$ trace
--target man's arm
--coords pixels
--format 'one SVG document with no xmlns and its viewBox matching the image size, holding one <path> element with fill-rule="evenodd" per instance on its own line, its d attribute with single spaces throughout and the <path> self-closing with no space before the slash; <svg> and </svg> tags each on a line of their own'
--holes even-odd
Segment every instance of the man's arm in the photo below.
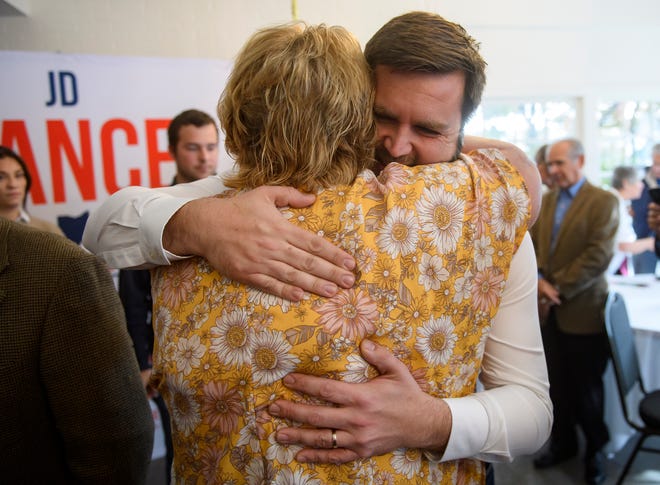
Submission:
<svg viewBox="0 0 660 485">
<path fill-rule="evenodd" d="M 167 222 L 183 205 L 194 199 L 211 196 L 222 192 L 225 188 L 220 177 L 213 176 L 188 184 L 181 184 L 169 187 L 151 188 L 132 186 L 121 189 L 103 202 L 101 206 L 91 212 L 83 233 L 82 246 L 103 259 L 111 268 L 122 269 L 138 269 L 170 264 L 171 261 L 182 258 L 168 253 L 162 246 L 162 235 Z"/>
<path fill-rule="evenodd" d="M 389 452 L 400 447 L 425 449 L 444 461 L 472 456 L 487 460 L 509 460 L 517 455 L 537 451 L 550 434 L 552 414 L 546 366 L 536 308 L 536 285 L 537 275 L 532 244 L 528 234 L 513 259 L 502 303 L 487 340 L 482 365 L 481 378 L 486 390 L 466 397 L 445 400 L 432 397 L 419 389 L 407 368 L 386 349 L 371 343 L 364 343 L 362 349 L 364 358 L 378 368 L 382 374 L 366 384 L 353 384 L 296 374 L 287 377 L 284 381 L 288 387 L 332 403 L 335 407 L 315 406 L 279 400 L 268 409 L 272 414 L 313 426 L 280 429 L 277 434 L 278 441 L 306 446 L 296 457 L 299 461 L 342 462 Z M 331 429 L 336 429 L 339 448 L 330 450 Z"/>
<path fill-rule="evenodd" d="M 178 253 L 202 255 L 221 273 L 243 283 L 260 288 L 268 293 L 296 301 L 303 298 L 303 289 L 322 296 L 332 297 L 338 292 L 338 286 L 350 289 L 356 278 L 351 271 L 356 263 L 352 257 L 322 237 L 297 227 L 286 220 L 276 207 L 306 207 L 316 199 L 313 195 L 302 193 L 290 187 L 264 186 L 231 198 L 205 198 L 192 201 L 181 208 L 167 224 L 163 238 L 164 247 Z"/>
<path fill-rule="evenodd" d="M 634 255 L 646 251 L 654 251 L 654 237 L 645 237 L 647 238 L 638 239 L 633 241 L 619 242 L 617 249 L 624 252 L 630 253 Z"/>
<path fill-rule="evenodd" d="M 485 461 L 509 461 L 517 456 L 533 453 L 543 445 L 549 436 L 552 424 L 552 405 L 549 395 L 549 386 L 546 361 L 541 336 L 537 310 L 537 287 L 538 275 L 531 238 L 528 233 L 513 259 L 501 303 L 486 344 L 480 379 L 486 390 L 463 399 L 480 401 L 488 416 L 488 434 L 476 457 Z M 471 429 L 474 440 L 479 435 L 468 408 L 464 408 L 460 420 L 456 408 L 452 406 L 456 422 L 467 429 L 461 429 L 456 425 L 452 431 L 452 440 L 462 441 L 462 434 Z M 444 455 L 443 460 L 462 457 Z"/>
<path fill-rule="evenodd" d="M 220 177 L 211 177 L 192 183 L 156 189 L 128 187 L 114 194 L 91 214 L 83 235 L 83 246 L 103 258 L 113 268 L 144 268 L 167 263 L 184 255 L 198 255 L 207 258 L 214 267 L 228 277 L 290 300 L 301 300 L 304 290 L 324 296 L 333 296 L 340 287 L 348 288 L 354 283 L 354 276 L 351 271 L 355 264 L 353 258 L 322 237 L 303 230 L 285 220 L 276 208 L 281 206 L 304 207 L 314 202 L 314 196 L 286 187 L 261 187 L 229 199 L 210 198 L 224 189 Z"/>
<path fill-rule="evenodd" d="M 283 379 L 284 384 L 291 389 L 317 398 L 335 406 L 303 404 L 280 400 L 269 406 L 269 413 L 311 426 L 282 428 L 277 431 L 276 440 L 283 444 L 296 444 L 304 447 L 296 456 L 296 460 L 303 462 L 321 462 L 343 463 L 366 457 L 384 454 L 399 448 L 422 448 L 441 456 L 447 446 L 452 427 L 452 415 L 446 402 L 423 392 L 406 366 L 395 357 L 388 349 L 366 339 L 361 345 L 361 352 L 365 360 L 377 368 L 380 375 L 366 383 L 354 384 L 300 374 L 290 374 Z M 332 450 L 331 429 L 336 430 L 338 448 Z"/>
<path fill-rule="evenodd" d="M 72 480 L 78 483 L 143 483 L 146 479 L 153 443 L 153 420 L 127 330 L 121 305 L 109 273 L 103 264 L 93 256 L 81 252 L 72 258 L 49 307 L 47 319 L 44 325 L 41 358 L 42 379 L 62 443 L 63 451 L 72 474 Z"/>
<path fill-rule="evenodd" d="M 658 257 L 660 257 L 660 204 L 651 201 L 648 207 L 647 221 L 651 230 L 655 232 L 655 251 Z"/>
<path fill-rule="evenodd" d="M 648 206 L 647 221 L 651 230 L 657 233 L 660 233 L 660 205 L 654 202 L 650 202 Z"/>
</svg>

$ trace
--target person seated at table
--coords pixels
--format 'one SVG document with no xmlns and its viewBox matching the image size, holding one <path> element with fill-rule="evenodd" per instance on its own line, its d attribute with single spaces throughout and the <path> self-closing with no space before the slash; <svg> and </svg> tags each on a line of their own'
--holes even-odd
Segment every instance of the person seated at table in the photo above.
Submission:
<svg viewBox="0 0 660 485">
<path fill-rule="evenodd" d="M 230 480 L 254 482 L 313 481 L 336 483 L 375 479 L 405 481 L 421 475 L 437 482 L 443 475 L 478 481 L 483 480 L 484 464 L 477 459 L 458 459 L 442 455 L 447 442 L 432 441 L 438 434 L 432 428 L 446 412 L 446 399 L 473 395 L 480 370 L 487 387 L 504 388 L 509 378 L 503 370 L 510 364 L 525 371 L 515 385 L 517 398 L 527 403 L 541 431 L 520 439 L 541 446 L 550 429 L 547 379 L 536 313 L 536 273 L 527 226 L 530 220 L 530 200 L 523 177 L 495 150 L 478 151 L 449 163 L 411 167 L 391 162 L 378 178 L 370 171 L 375 139 L 371 75 L 356 39 L 341 27 L 312 26 L 296 23 L 262 30 L 254 35 L 239 54 L 218 108 L 229 152 L 236 158 L 237 172 L 224 180 L 233 190 L 219 195 L 227 198 L 263 184 L 287 185 L 316 193 L 316 202 L 307 209 L 283 209 L 283 215 L 297 225 L 325 236 L 355 257 L 358 267 L 356 284 L 331 298 L 308 295 L 299 303 L 275 297 L 222 276 L 203 259 L 194 258 L 156 269 L 153 274 L 155 347 L 153 378 L 170 409 L 175 450 L 173 477 L 176 482 Z M 294 458 L 300 447 L 281 445 L 275 440 L 278 428 L 294 426 L 291 421 L 268 415 L 268 405 L 279 398 L 311 403 L 317 401 L 284 388 L 280 379 L 294 371 L 352 382 L 365 382 L 379 373 L 360 357 L 360 345 L 367 339 L 390 349 L 412 371 L 406 392 L 411 403 L 422 394 L 427 419 L 425 436 L 413 432 L 409 447 L 394 449 L 346 465 L 301 463 Z M 337 448 L 346 435 L 327 428 L 326 448 Z M 500 334 L 506 345 L 486 344 L 491 330 Z M 541 418 L 530 399 L 543 402 Z"/>
<path fill-rule="evenodd" d="M 630 166 L 619 166 L 614 169 L 611 182 L 611 192 L 617 197 L 619 204 L 619 224 L 615 238 L 615 248 L 614 255 L 607 270 L 607 274 L 623 274 L 630 275 L 634 274 L 634 268 L 631 256 L 646 251 L 652 251 L 654 247 L 654 237 L 647 237 L 638 239 L 634 230 L 630 206 L 630 201 L 639 198 L 644 187 L 635 168 Z"/>
</svg>

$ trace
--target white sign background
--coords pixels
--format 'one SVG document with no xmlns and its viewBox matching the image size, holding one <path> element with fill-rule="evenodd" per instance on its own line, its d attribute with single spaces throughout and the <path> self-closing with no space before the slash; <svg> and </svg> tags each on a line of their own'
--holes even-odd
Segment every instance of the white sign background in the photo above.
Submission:
<svg viewBox="0 0 660 485">
<path fill-rule="evenodd" d="M 29 142 L 37 171 L 33 176 L 33 188 L 28 199 L 28 212 L 38 217 L 56 222 L 58 216 L 76 217 L 98 206 L 113 191 L 107 175 L 112 169 L 118 188 L 130 185 L 129 171 L 137 172 L 142 186 L 169 185 L 174 174 L 174 164 L 167 155 L 167 139 L 166 126 L 170 119 L 183 110 L 193 108 L 205 111 L 217 120 L 216 104 L 231 69 L 231 62 L 223 60 L 97 56 L 30 52 L 0 51 L 0 141 L 28 159 L 27 150 L 21 150 L 21 143 Z M 157 144 L 152 148 L 152 167 L 157 167 L 157 172 L 150 178 L 148 136 L 148 124 L 160 127 L 152 130 Z M 218 171 L 230 168 L 233 162 L 222 149 Z M 43 198 L 35 190 L 35 181 L 43 187 Z M 104 126 L 105 134 L 106 152 L 101 151 Z M 15 134 L 24 126 L 27 137 Z M 54 178 L 53 166 L 63 176 Z M 126 130 L 136 135 L 134 140 L 129 139 Z M 124 128 L 109 131 L 111 125 Z"/>
</svg>

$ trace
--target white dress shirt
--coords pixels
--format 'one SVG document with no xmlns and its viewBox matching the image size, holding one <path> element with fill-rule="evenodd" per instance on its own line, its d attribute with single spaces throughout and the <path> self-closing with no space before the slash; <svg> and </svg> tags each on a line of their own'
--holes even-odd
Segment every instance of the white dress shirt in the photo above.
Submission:
<svg viewBox="0 0 660 485">
<path fill-rule="evenodd" d="M 517 455 L 533 453 L 545 443 L 551 430 L 552 414 L 548 380 L 537 310 L 537 270 L 531 238 L 527 234 L 513 258 L 501 305 L 486 342 L 480 379 L 485 390 L 460 398 L 445 399 L 452 413 L 452 430 L 442 461 L 471 457 L 489 461 L 510 461 Z M 113 268 L 145 268 L 166 264 L 185 257 L 171 254 L 162 248 L 162 233 L 167 222 L 178 209 L 190 200 L 220 193 L 225 189 L 220 176 L 213 176 L 192 183 L 154 189 L 139 187 L 128 187 L 114 194 L 90 215 L 83 236 L 82 245 L 104 259 Z"/>
</svg>

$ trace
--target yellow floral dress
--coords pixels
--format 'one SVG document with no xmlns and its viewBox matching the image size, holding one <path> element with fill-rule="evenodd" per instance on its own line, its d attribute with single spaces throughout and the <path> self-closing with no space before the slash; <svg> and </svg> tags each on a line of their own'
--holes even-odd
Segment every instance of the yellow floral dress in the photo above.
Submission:
<svg viewBox="0 0 660 485">
<path fill-rule="evenodd" d="M 173 477 L 174 483 L 279 483 L 312 485 L 326 483 L 481 483 L 485 475 L 481 462 L 469 459 L 440 463 L 429 453 L 404 449 L 343 465 L 304 465 L 293 459 L 300 447 L 279 445 L 274 438 L 276 428 L 293 424 L 270 416 L 264 409 L 278 397 L 300 401 L 311 398 L 287 391 L 280 379 L 294 371 L 352 382 L 363 382 L 377 374 L 359 355 L 359 343 L 367 337 L 387 347 L 409 367 L 423 391 L 440 398 L 473 394 L 491 321 L 497 312 L 512 257 L 526 231 L 530 210 L 528 194 L 521 177 L 497 151 L 477 151 L 452 163 L 413 167 L 390 164 L 378 178 L 368 171 L 361 174 L 353 185 L 321 190 L 313 207 L 282 210 L 291 222 L 322 235 L 356 257 L 359 274 L 356 284 L 332 298 L 309 295 L 300 304 L 281 299 L 220 276 L 200 257 L 155 270 L 152 279 L 155 321 L 154 379 L 170 410 L 175 451 Z"/>
</svg>

